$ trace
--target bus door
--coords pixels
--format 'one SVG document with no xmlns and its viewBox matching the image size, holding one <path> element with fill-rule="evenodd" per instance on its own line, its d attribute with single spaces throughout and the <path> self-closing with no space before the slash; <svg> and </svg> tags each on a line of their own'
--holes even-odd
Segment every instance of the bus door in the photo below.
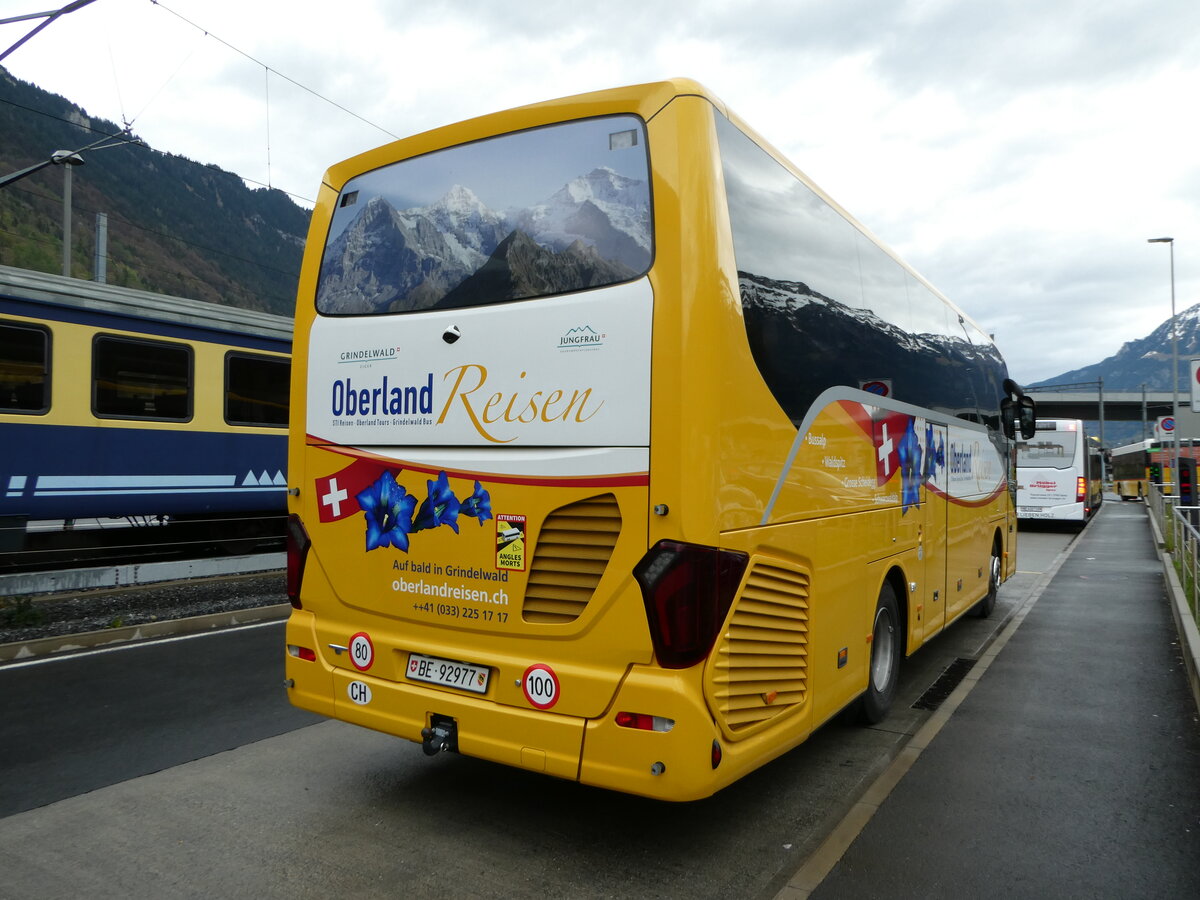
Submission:
<svg viewBox="0 0 1200 900">
<path fill-rule="evenodd" d="M 925 475 L 921 485 L 921 509 L 923 517 L 920 560 L 923 570 L 920 574 L 919 601 L 922 605 L 920 628 L 922 640 L 927 640 L 943 629 L 946 619 L 948 480 L 945 462 L 946 449 L 948 445 L 946 426 L 928 425 L 926 430 L 928 446 L 926 450 Z"/>
</svg>

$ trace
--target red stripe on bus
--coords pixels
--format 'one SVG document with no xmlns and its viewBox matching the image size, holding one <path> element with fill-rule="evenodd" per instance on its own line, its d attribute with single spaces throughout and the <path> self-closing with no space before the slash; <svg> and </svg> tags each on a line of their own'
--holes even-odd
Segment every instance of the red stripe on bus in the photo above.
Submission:
<svg viewBox="0 0 1200 900">
<path fill-rule="evenodd" d="M 316 446 L 329 452 L 353 458 L 373 461 L 393 468 L 425 473 L 435 476 L 445 471 L 448 477 L 477 479 L 482 482 L 539 486 L 580 487 L 604 487 L 649 486 L 649 472 L 633 472 L 608 475 L 580 476 L 528 476 L 508 475 L 449 468 L 442 466 L 415 463 L 354 448 L 324 444 L 320 438 L 310 434 L 307 439 L 310 446 Z"/>
</svg>

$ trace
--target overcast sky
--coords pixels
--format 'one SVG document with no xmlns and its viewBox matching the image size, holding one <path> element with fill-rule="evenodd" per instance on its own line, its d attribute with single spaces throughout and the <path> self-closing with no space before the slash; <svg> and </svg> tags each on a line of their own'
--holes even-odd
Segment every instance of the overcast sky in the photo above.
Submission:
<svg viewBox="0 0 1200 900">
<path fill-rule="evenodd" d="M 11 72 L 115 122 L 129 121 L 146 143 L 290 192 L 306 203 L 329 164 L 381 143 L 475 115 L 558 96 L 676 76 L 694 77 L 712 90 L 846 208 L 997 338 L 1014 378 L 1029 383 L 1098 361 L 1170 318 L 1169 249 L 1147 238 L 1175 236 L 1176 308 L 1200 304 L 1200 6 L 1196 0 L 926 0 L 608 0 L 602 5 L 530 0 L 235 0 L 99 0 L 58 20 L 4 60 Z M 67 0 L 0 0 L 0 18 L 57 8 Z M 0 25 L 0 52 L 22 36 L 35 22 Z M 355 114 L 319 99 L 287 80 L 295 81 Z"/>
</svg>

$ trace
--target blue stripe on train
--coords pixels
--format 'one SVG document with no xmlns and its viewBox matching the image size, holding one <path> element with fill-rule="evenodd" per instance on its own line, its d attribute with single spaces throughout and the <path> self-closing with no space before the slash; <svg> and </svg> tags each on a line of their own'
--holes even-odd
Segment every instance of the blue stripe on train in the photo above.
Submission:
<svg viewBox="0 0 1200 900">
<path fill-rule="evenodd" d="M 283 512 L 286 507 L 286 432 L 272 435 L 29 424 L 5 425 L 5 449 L 0 459 L 0 515 L 45 519 L 142 515 L 181 515 L 232 512 Z"/>
</svg>

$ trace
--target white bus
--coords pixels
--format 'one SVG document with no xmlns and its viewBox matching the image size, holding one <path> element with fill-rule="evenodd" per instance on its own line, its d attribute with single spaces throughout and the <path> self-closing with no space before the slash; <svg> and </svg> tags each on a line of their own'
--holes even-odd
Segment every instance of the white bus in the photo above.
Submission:
<svg viewBox="0 0 1200 900">
<path fill-rule="evenodd" d="M 1017 443 L 1017 511 L 1019 519 L 1078 522 L 1081 528 L 1099 508 L 1103 498 L 1102 456 L 1098 443 L 1090 439 L 1081 420 L 1037 419 L 1035 436 Z"/>
</svg>

